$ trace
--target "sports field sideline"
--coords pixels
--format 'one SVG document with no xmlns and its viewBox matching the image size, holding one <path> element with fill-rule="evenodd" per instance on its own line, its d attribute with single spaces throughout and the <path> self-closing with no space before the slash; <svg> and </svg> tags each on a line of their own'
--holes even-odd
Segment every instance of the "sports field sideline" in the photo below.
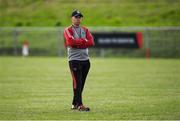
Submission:
<svg viewBox="0 0 180 121">
<path fill-rule="evenodd" d="M 92 120 L 94 119 L 101 120 L 142 119 L 160 120 L 161 119 L 180 119 L 180 60 L 176 59 L 141 59 L 111 58 L 91 58 L 91 69 L 86 83 L 86 87 L 83 94 L 84 96 L 84 104 L 91 108 L 91 112 L 70 111 L 72 94 L 72 81 L 66 58 L 44 57 L 30 57 L 26 58 L 18 57 L 0 57 L 0 120 L 7 120 L 56 120 L 60 119 L 65 120 L 71 120 L 69 119 L 77 120 L 81 119 Z"/>
</svg>

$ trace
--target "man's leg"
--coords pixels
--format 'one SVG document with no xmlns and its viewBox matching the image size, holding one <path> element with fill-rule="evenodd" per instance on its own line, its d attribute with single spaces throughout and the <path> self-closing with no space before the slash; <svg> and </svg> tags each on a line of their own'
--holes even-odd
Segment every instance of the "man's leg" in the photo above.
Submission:
<svg viewBox="0 0 180 121">
<path fill-rule="evenodd" d="M 72 104 L 78 106 L 78 105 L 82 105 L 81 93 L 82 87 L 82 70 L 81 70 L 82 68 L 79 61 L 70 61 L 69 64 L 73 80 L 73 87 L 74 95 Z"/>
<path fill-rule="evenodd" d="M 88 73 L 90 68 L 90 64 L 89 60 L 87 61 L 81 61 L 81 65 L 82 69 L 81 72 L 82 70 L 82 79 L 81 92 L 81 102 L 82 100 L 82 94 L 84 86 L 86 79 Z M 90 108 L 88 107 L 83 106 L 85 105 L 80 105 L 79 107 L 78 105 L 78 110 L 81 111 L 90 111 Z"/>
</svg>

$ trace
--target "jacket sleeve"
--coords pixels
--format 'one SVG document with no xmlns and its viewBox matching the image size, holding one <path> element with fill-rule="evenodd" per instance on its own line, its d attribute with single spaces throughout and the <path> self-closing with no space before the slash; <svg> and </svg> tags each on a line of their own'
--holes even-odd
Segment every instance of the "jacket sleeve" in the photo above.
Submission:
<svg viewBox="0 0 180 121">
<path fill-rule="evenodd" d="M 86 30 L 86 38 L 82 40 L 84 40 L 84 41 L 86 42 L 78 47 L 81 48 L 81 49 L 90 47 L 94 46 L 94 40 L 92 35 L 89 30 L 85 28 Z"/>
<path fill-rule="evenodd" d="M 90 47 L 94 46 L 94 40 L 92 35 L 88 29 L 87 28 L 86 35 L 86 40 L 85 38 L 86 42 L 85 45 L 86 47 Z"/>
<path fill-rule="evenodd" d="M 84 46 L 86 41 L 85 40 L 80 38 L 81 39 L 75 39 L 69 31 L 68 29 L 65 29 L 64 32 L 65 43 L 65 47 L 70 46 L 74 48 L 81 48 L 81 46 Z"/>
</svg>

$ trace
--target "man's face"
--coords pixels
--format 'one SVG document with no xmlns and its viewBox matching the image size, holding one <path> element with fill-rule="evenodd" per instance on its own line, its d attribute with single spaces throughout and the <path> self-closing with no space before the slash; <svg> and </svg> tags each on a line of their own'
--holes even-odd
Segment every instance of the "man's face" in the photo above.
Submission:
<svg viewBox="0 0 180 121">
<path fill-rule="evenodd" d="M 77 17 L 73 16 L 72 19 L 72 23 L 75 25 L 79 26 L 82 20 L 82 17 L 78 16 Z"/>
</svg>

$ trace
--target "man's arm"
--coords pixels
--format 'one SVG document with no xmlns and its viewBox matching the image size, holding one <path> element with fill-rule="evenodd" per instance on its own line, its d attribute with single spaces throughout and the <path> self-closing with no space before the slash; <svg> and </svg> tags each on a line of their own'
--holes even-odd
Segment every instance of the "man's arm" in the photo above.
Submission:
<svg viewBox="0 0 180 121">
<path fill-rule="evenodd" d="M 94 46 L 94 40 L 92 35 L 88 29 L 87 28 L 86 35 L 86 40 L 85 38 L 86 42 L 85 45 L 86 47 L 90 47 Z"/>
<path fill-rule="evenodd" d="M 82 40 L 86 41 L 85 42 L 85 43 L 78 47 L 80 48 L 81 48 L 81 49 L 90 47 L 94 46 L 94 40 L 92 35 L 88 29 L 87 28 L 83 28 L 86 30 L 86 38 Z"/>
<path fill-rule="evenodd" d="M 85 40 L 80 38 L 81 39 L 75 39 L 71 34 L 68 29 L 65 29 L 64 31 L 65 43 L 65 47 L 70 46 L 74 48 L 81 48 L 83 45 L 84 47 L 84 45 L 86 41 Z"/>
</svg>

